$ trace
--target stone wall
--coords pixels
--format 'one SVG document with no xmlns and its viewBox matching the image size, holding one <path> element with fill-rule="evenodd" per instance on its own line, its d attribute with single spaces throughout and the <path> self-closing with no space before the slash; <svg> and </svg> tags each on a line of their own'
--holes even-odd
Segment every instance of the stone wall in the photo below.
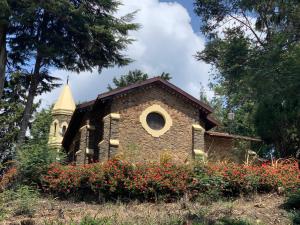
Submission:
<svg viewBox="0 0 300 225">
<path fill-rule="evenodd" d="M 50 126 L 49 137 L 49 145 L 59 149 L 61 148 L 61 143 L 63 139 L 62 133 L 62 129 L 64 125 L 67 128 L 71 118 L 71 115 L 55 114 L 53 114 L 53 120 Z M 56 128 L 54 124 L 54 123 L 56 123 Z"/>
<path fill-rule="evenodd" d="M 205 135 L 205 152 L 207 153 L 209 162 L 210 161 L 229 161 L 238 163 L 242 163 L 245 159 L 245 151 L 241 150 L 240 148 L 236 148 L 234 139 L 221 137 Z"/>
<path fill-rule="evenodd" d="M 129 94 L 114 99 L 111 106 L 111 112 L 120 114 L 119 129 L 119 139 L 118 154 L 132 161 L 159 161 L 166 153 L 171 154 L 172 161 L 181 162 L 185 162 L 190 161 L 193 156 L 193 131 L 192 124 L 203 124 L 203 121 L 199 121 L 199 113 L 198 109 L 179 97 L 167 92 L 167 91 L 158 86 L 153 86 L 147 88 L 132 92 Z M 170 116 L 172 120 L 172 125 L 170 129 L 160 137 L 154 137 L 147 132 L 142 126 L 140 120 L 140 116 L 144 110 L 155 104 L 160 105 Z M 203 134 L 202 136 L 202 144 L 203 142 Z"/>
</svg>

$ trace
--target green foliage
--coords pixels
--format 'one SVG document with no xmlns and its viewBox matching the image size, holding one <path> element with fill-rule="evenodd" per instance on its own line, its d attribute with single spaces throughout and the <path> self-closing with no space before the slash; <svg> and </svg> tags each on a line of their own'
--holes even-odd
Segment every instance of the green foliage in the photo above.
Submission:
<svg viewBox="0 0 300 225">
<path fill-rule="evenodd" d="M 109 218 L 99 219 L 93 218 L 89 216 L 84 217 L 80 222 L 79 225 L 112 225 L 113 223 L 111 219 Z"/>
<path fill-rule="evenodd" d="M 32 215 L 35 211 L 35 207 L 36 207 L 39 194 L 36 190 L 28 186 L 20 186 L 13 190 L 4 190 L 6 191 L 0 193 L 0 212 L 3 216 L 4 215 L 8 213 L 11 213 L 15 215 Z M 11 212 L 7 210 L 10 208 Z"/>
<path fill-rule="evenodd" d="M 31 125 L 30 134 L 31 136 L 29 140 L 28 139 L 28 144 L 33 144 L 46 145 L 48 141 L 50 129 L 50 126 L 53 120 L 51 112 L 52 107 L 48 107 L 50 108 L 43 109 L 39 112 L 36 113 L 34 117 L 34 120 Z"/>
<path fill-rule="evenodd" d="M 217 96 L 218 114 L 225 126 L 224 130 L 245 135 L 260 135 L 265 143 L 276 149 L 276 155 L 283 157 L 294 156 L 300 145 L 300 123 L 299 116 L 300 108 L 299 95 L 300 82 L 299 78 L 300 68 L 299 64 L 300 56 L 300 38 L 299 34 L 300 26 L 299 22 L 300 6 L 299 1 L 274 1 L 270 2 L 262 1 L 219 1 L 211 0 L 205 1 L 195 0 L 195 11 L 202 19 L 202 30 L 209 40 L 203 52 L 197 53 L 197 58 L 213 65 L 213 77 L 211 85 Z M 228 112 L 235 112 L 235 118 L 233 122 L 228 121 L 227 116 Z M 226 28 L 221 26 L 227 24 L 230 20 L 232 25 Z"/>
<path fill-rule="evenodd" d="M 29 184 L 33 183 L 40 184 L 40 177 L 46 173 L 50 164 L 57 161 L 57 158 L 64 159 L 64 156 L 62 152 L 58 153 L 57 150 L 50 147 L 48 145 L 49 128 L 52 121 L 51 108 L 47 109 L 43 109 L 39 112 L 35 114 L 35 117 L 31 127 L 31 136 L 29 140 L 22 147 L 18 152 L 17 157 L 19 174 L 23 182 Z"/>
<path fill-rule="evenodd" d="M 4 163 L 9 160 L 12 160 L 15 155 L 14 147 L 17 137 L 19 130 L 20 120 L 21 120 L 24 108 L 24 104 L 26 96 L 26 88 L 28 87 L 28 83 L 21 72 L 11 73 L 5 83 L 4 96 L 2 101 L 0 101 L 0 109 L 1 107 L 0 116 L 0 164 Z"/>
<path fill-rule="evenodd" d="M 121 2 L 114 0 L 105 1 L 97 0 L 92 2 L 86 1 L 56 0 L 58 1 L 36 1 L 26 0 L 22 1 L 7 1 L 10 12 L 8 23 L 8 28 L 6 40 L 8 53 L 8 61 L 11 68 L 26 73 L 29 80 L 28 90 L 25 107 L 18 136 L 18 146 L 24 142 L 31 115 L 35 97 L 41 93 L 41 86 L 48 84 L 46 91 L 50 91 L 54 84 L 55 78 L 49 75 L 49 68 L 55 68 L 64 69 L 77 72 L 84 71 L 90 71 L 96 67 L 100 71 L 104 68 L 116 65 L 121 66 L 126 65 L 132 61 L 123 54 L 128 44 L 132 42 L 128 35 L 129 31 L 136 30 L 139 26 L 131 22 L 133 18 L 133 14 L 126 15 L 122 17 L 115 16 Z"/>
<path fill-rule="evenodd" d="M 151 225 L 155 224 L 166 225 L 181 225 L 185 224 L 198 225 L 252 225 L 252 223 L 251 223 L 246 220 L 241 219 L 237 219 L 227 218 L 229 217 L 219 219 L 215 221 L 206 218 L 201 216 L 201 218 L 198 216 L 194 215 L 195 218 L 192 220 L 189 219 L 188 222 L 183 218 L 174 216 L 170 216 L 170 218 L 166 218 L 162 221 L 148 222 L 144 224 L 147 225 Z M 124 222 L 119 222 L 117 223 L 114 219 L 114 217 L 104 218 L 100 218 L 92 217 L 88 215 L 81 219 L 82 220 L 78 223 L 71 222 L 67 224 L 70 225 L 77 225 L 75 224 L 84 225 L 111 225 L 115 224 L 124 225 L 130 225 L 139 224 L 140 221 Z M 65 223 L 59 222 L 60 221 L 55 222 L 51 221 L 53 222 L 46 222 L 45 225 L 66 225 Z"/>
<path fill-rule="evenodd" d="M 247 195 L 259 192 L 265 193 L 277 191 L 279 187 L 284 189 L 287 192 L 291 190 L 296 191 L 300 184 L 298 165 L 296 162 L 291 162 L 287 161 L 278 163 L 277 165 L 266 164 L 258 165 L 244 165 L 224 162 L 222 163 L 209 163 L 205 165 L 197 167 L 194 173 L 193 182 L 190 184 L 189 189 L 196 198 L 200 195 L 201 200 L 205 202 L 209 202 L 212 200 L 216 200 L 222 196 L 226 197 L 237 196 L 241 194 Z"/>
<path fill-rule="evenodd" d="M 293 222 L 294 225 L 299 225 L 300 223 L 300 189 L 299 189 L 295 192 L 290 194 L 287 199 L 285 203 L 284 204 L 284 208 L 290 211 Z"/>
<path fill-rule="evenodd" d="M 40 179 L 42 175 L 46 174 L 47 171 L 50 164 L 57 161 L 58 154 L 56 149 L 52 149 L 46 145 L 32 144 L 34 145 L 25 145 L 18 153 L 17 160 L 18 158 L 18 166 L 19 174 L 21 177 L 22 181 L 28 184 L 35 183 L 39 184 L 40 183 Z"/>
<path fill-rule="evenodd" d="M 300 210 L 300 188 L 299 190 L 295 192 L 290 194 L 284 205 L 286 207 L 284 208 L 291 209 L 296 209 Z"/>
<path fill-rule="evenodd" d="M 250 225 L 253 224 L 248 221 L 240 219 L 225 218 L 221 218 L 223 219 L 220 219 L 220 221 L 216 222 L 215 225 Z"/>
<path fill-rule="evenodd" d="M 208 204 L 214 201 L 216 201 L 222 198 L 224 187 L 226 183 L 221 177 L 212 175 L 209 174 L 207 169 L 206 169 L 205 165 L 199 165 L 195 167 L 194 176 L 194 180 L 190 187 L 190 190 L 194 193 L 197 200 L 205 204 Z"/>
<path fill-rule="evenodd" d="M 138 83 L 146 80 L 149 78 L 148 74 L 143 72 L 140 70 L 132 70 L 134 71 L 129 71 L 128 74 L 123 75 L 119 78 L 114 77 L 113 80 L 113 81 L 115 88 L 125 87 L 131 84 Z M 165 80 L 169 80 L 172 78 L 169 73 L 167 73 L 163 72 L 160 76 L 161 78 Z M 108 90 L 110 91 L 114 89 L 111 85 L 108 85 Z"/>
</svg>

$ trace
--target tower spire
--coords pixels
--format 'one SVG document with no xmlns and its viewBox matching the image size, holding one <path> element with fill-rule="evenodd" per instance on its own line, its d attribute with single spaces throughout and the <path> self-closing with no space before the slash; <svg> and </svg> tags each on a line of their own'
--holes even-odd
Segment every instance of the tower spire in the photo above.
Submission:
<svg viewBox="0 0 300 225">
<path fill-rule="evenodd" d="M 66 131 L 71 118 L 76 106 L 74 101 L 70 87 L 68 84 L 69 80 L 68 76 L 67 81 L 67 82 L 62 89 L 58 99 L 54 105 L 53 109 L 52 110 L 53 121 L 50 128 L 49 139 L 49 145 L 53 146 L 54 147 L 60 148 L 64 135 Z"/>
</svg>

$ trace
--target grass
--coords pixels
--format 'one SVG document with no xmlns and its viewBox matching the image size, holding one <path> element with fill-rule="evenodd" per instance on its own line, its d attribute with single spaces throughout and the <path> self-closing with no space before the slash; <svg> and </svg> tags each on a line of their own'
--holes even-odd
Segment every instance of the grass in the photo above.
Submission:
<svg viewBox="0 0 300 225">
<path fill-rule="evenodd" d="M 36 190 L 28 186 L 24 185 L 22 185 L 13 190 L 4 190 L 6 191 L 0 193 L 0 220 L 2 220 L 6 218 L 8 214 L 11 214 L 15 216 L 22 215 L 31 216 L 34 214 L 38 199 L 39 194 Z"/>
<path fill-rule="evenodd" d="M 256 223 L 257 218 L 266 224 L 281 225 L 291 224 L 287 213 L 285 217 L 281 214 L 285 212 L 278 207 L 283 203 L 285 197 L 279 196 L 270 196 L 266 195 L 253 197 L 253 199 L 249 199 L 239 198 L 232 201 L 217 201 L 208 205 L 204 205 L 200 202 L 196 201 L 190 201 L 183 199 L 177 202 L 169 203 L 148 203 L 132 202 L 128 203 L 118 202 L 110 202 L 99 204 L 95 203 L 77 202 L 66 200 L 64 201 L 48 197 L 38 198 L 37 204 L 32 196 L 32 192 L 28 191 L 28 187 L 24 187 L 19 190 L 12 191 L 13 196 L 20 196 L 20 193 L 25 193 L 24 207 L 16 197 L 8 197 L 12 202 L 6 202 L 4 208 L 8 209 L 6 218 L 3 223 L 10 224 L 13 222 L 17 224 L 24 220 L 33 220 L 35 224 L 56 225 L 92 225 L 96 224 L 119 225 L 212 225 L 262 225 L 262 223 Z M 274 219 L 274 215 L 269 213 L 271 210 L 280 216 L 280 223 L 271 223 Z M 263 198 L 266 208 L 255 208 L 254 204 L 261 201 Z M 30 213 L 27 209 L 33 210 Z M 257 209 L 261 212 L 256 213 Z M 17 211 L 22 212 L 21 215 Z M 250 219 L 249 221 L 244 219 Z"/>
<path fill-rule="evenodd" d="M 204 219 L 201 222 L 199 219 L 196 221 L 185 220 L 180 218 L 173 218 L 166 221 L 165 221 L 154 223 L 144 224 L 147 225 L 183 225 L 187 224 L 196 225 L 253 225 L 253 224 L 245 220 L 240 219 L 224 218 L 221 219 L 213 222 L 209 222 Z M 118 223 L 113 219 L 115 218 L 96 218 L 89 216 L 85 216 L 79 223 L 71 222 L 68 224 L 63 223 L 58 221 L 56 222 L 45 223 L 45 225 L 133 225 L 140 224 L 137 222 L 130 222 Z"/>
</svg>

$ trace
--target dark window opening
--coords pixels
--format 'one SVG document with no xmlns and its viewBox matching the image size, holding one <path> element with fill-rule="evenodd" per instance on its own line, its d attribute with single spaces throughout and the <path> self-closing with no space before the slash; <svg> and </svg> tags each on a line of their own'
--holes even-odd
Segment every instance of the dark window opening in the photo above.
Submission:
<svg viewBox="0 0 300 225">
<path fill-rule="evenodd" d="M 164 117 L 161 114 L 154 112 L 150 113 L 149 113 L 146 118 L 146 121 L 149 127 L 154 130 L 161 130 L 165 125 L 165 121 Z"/>
<path fill-rule="evenodd" d="M 54 136 L 56 136 L 57 128 L 57 123 L 55 121 L 54 126 Z"/>
<path fill-rule="evenodd" d="M 62 135 L 63 137 L 65 133 L 67 129 L 67 128 L 68 127 L 64 126 L 62 128 Z"/>
</svg>

